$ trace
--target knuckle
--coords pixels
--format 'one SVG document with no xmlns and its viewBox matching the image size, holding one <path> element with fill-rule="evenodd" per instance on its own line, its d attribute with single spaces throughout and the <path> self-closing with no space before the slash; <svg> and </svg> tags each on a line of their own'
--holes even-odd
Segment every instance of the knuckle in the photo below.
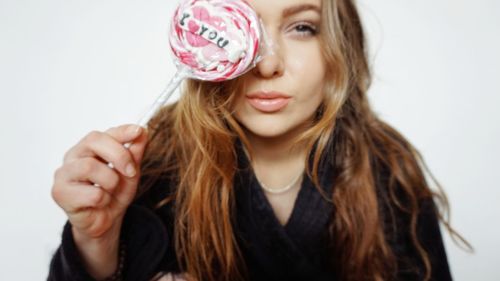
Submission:
<svg viewBox="0 0 500 281">
<path fill-rule="evenodd" d="M 54 184 L 52 187 L 51 192 L 51 196 L 54 201 L 57 202 L 59 201 L 61 194 L 60 190 L 57 185 Z"/>
<path fill-rule="evenodd" d="M 62 166 L 58 168 L 54 171 L 53 176 L 53 181 L 56 182 L 61 178 L 64 173 L 63 168 L 63 166 Z"/>
<path fill-rule="evenodd" d="M 73 150 L 69 149 L 71 150 L 66 151 L 63 156 L 63 162 L 67 162 L 69 160 L 70 154 L 70 152 Z"/>
<path fill-rule="evenodd" d="M 97 206 L 100 204 L 103 199 L 104 195 L 104 193 L 100 188 L 96 188 L 96 190 L 89 195 L 89 201 L 92 206 Z"/>
<path fill-rule="evenodd" d="M 111 176 L 108 177 L 109 182 L 109 186 L 111 190 L 113 190 L 118 186 L 120 179 L 116 172 L 113 171 L 111 175 Z"/>
<path fill-rule="evenodd" d="M 54 176 L 53 183 L 51 190 L 51 196 L 54 201 L 59 202 L 63 196 L 62 188 L 63 188 L 62 184 L 62 180 L 63 176 L 62 176 L 65 172 L 64 166 L 59 168 L 54 172 Z"/>
<path fill-rule="evenodd" d="M 96 130 L 94 130 L 90 132 L 84 137 L 84 140 L 87 142 L 94 142 L 98 141 L 101 137 L 101 135 L 102 133 Z"/>
<path fill-rule="evenodd" d="M 87 175 L 91 174 L 94 170 L 95 168 L 95 164 L 93 160 L 93 158 L 85 158 L 87 159 L 82 159 L 78 164 L 78 169 L 82 174 Z"/>
<path fill-rule="evenodd" d="M 117 130 L 117 127 L 111 127 L 109 128 L 104 132 L 110 135 Z"/>
<path fill-rule="evenodd" d="M 117 173 L 113 170 L 109 169 L 109 175 L 107 172 L 105 178 L 103 175 L 102 180 L 103 180 L 102 184 L 102 188 L 109 192 L 113 192 L 115 190 L 119 183 L 119 177 Z"/>
<path fill-rule="evenodd" d="M 78 143 L 66 151 L 63 156 L 63 163 L 67 163 L 68 162 L 74 158 L 74 154 L 75 156 L 77 150 L 79 149 L 82 144 L 80 143 Z"/>
<path fill-rule="evenodd" d="M 65 209 L 67 198 L 65 197 L 63 189 L 65 187 L 58 185 L 54 185 L 51 190 L 51 196 L 54 202 L 60 207 L 64 209 Z"/>
</svg>

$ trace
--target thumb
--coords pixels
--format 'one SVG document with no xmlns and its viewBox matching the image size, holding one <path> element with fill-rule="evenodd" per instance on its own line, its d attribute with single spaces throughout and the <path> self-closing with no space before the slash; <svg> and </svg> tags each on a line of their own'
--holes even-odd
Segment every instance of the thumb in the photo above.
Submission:
<svg viewBox="0 0 500 281">
<path fill-rule="evenodd" d="M 136 125 L 132 124 L 128 124 L 120 126 L 111 128 L 106 131 L 106 132 L 117 141 L 123 144 L 129 151 L 136 165 L 139 165 L 147 142 L 147 129 L 141 126 Z"/>
<path fill-rule="evenodd" d="M 148 139 L 148 132 L 146 128 L 140 127 L 138 135 L 136 138 L 126 145 L 132 155 L 133 159 L 136 164 L 136 165 L 140 165 L 141 161 L 142 161 L 144 152 L 147 145 Z"/>
<path fill-rule="evenodd" d="M 140 170 L 141 171 L 140 167 L 144 152 L 147 145 L 148 139 L 148 135 L 147 130 L 141 127 L 137 137 L 130 142 L 124 145 L 129 148 L 128 149 L 131 154 L 133 159 L 135 163 L 135 167 L 137 172 L 135 176 L 131 178 L 127 177 L 122 177 L 122 184 L 118 188 L 115 194 L 115 198 L 125 206 L 128 206 L 135 196 L 137 191 L 138 183 L 141 176 Z"/>
</svg>

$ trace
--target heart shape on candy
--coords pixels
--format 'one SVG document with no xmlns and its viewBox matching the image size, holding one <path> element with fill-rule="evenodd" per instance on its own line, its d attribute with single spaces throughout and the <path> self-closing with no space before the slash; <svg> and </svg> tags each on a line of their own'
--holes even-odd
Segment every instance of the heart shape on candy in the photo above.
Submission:
<svg viewBox="0 0 500 281">
<path fill-rule="evenodd" d="M 172 19 L 170 27 L 170 47 L 176 58 L 177 72 L 151 107 L 143 116 L 137 124 L 146 127 L 150 120 L 167 101 L 184 79 L 189 78 L 206 81 L 218 82 L 233 79 L 243 74 L 253 67 L 258 57 L 258 51 L 261 40 L 261 28 L 258 16 L 249 4 L 244 0 L 181 0 Z"/>
<path fill-rule="evenodd" d="M 193 15 L 195 19 L 199 20 L 201 22 L 207 23 L 215 28 L 219 31 L 226 31 L 226 27 L 222 18 L 215 16 L 210 16 L 209 12 L 206 8 L 197 6 L 192 8 Z M 186 36 L 187 41 L 194 47 L 203 47 L 211 43 L 200 35 L 194 34 L 199 30 L 200 26 L 192 20 L 188 22 L 188 27 L 191 33 L 187 33 Z"/>
<path fill-rule="evenodd" d="M 184 71 L 192 78 L 217 82 L 232 79 L 242 74 L 250 69 L 258 57 L 258 51 L 261 39 L 261 25 L 258 16 L 249 4 L 244 0 L 181 0 L 173 18 L 170 30 L 170 46 L 179 63 L 178 68 Z"/>
<path fill-rule="evenodd" d="M 217 16 L 211 16 L 208 10 L 204 7 L 197 6 L 192 9 L 194 17 L 199 20 L 208 24 L 216 28 L 220 31 L 225 31 L 227 28 L 223 25 L 224 23 L 223 19 Z"/>
<path fill-rule="evenodd" d="M 189 21 L 188 26 L 188 28 L 191 33 L 195 33 L 198 32 L 198 31 L 200 27 L 197 23 L 193 21 Z"/>
</svg>

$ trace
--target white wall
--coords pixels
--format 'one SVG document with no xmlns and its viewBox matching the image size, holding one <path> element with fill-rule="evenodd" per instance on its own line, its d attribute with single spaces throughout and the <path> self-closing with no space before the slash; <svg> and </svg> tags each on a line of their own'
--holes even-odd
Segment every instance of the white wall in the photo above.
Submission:
<svg viewBox="0 0 500 281">
<path fill-rule="evenodd" d="M 51 255 L 58 245 L 65 216 L 50 197 L 53 172 L 60 165 L 64 152 L 91 129 L 104 130 L 111 126 L 136 121 L 157 95 L 174 72 L 167 41 L 167 26 L 175 1 L 148 1 L 0 0 L 0 119 L 2 131 L 0 141 L 0 171 L 2 182 L 0 190 L 1 221 L 0 242 L 0 280 L 43 280 L 46 276 Z M 500 114 L 494 110 L 500 103 L 500 88 L 495 80 L 499 76 L 500 58 L 499 51 L 500 3 L 492 0 L 465 1 L 461 0 L 415 1 L 363 0 L 360 4 L 370 41 L 375 72 L 374 82 L 370 97 L 378 113 L 403 133 L 420 149 L 432 171 L 444 186 L 452 204 L 452 223 L 477 249 L 476 255 L 466 254 L 445 238 L 452 270 L 456 280 L 495 280 L 500 273 L 499 239 L 500 228 L 496 222 L 500 218 L 499 185 L 496 179 L 500 149 L 495 145 L 500 143 Z"/>
<path fill-rule="evenodd" d="M 443 186 L 451 203 L 452 225 L 472 243 L 477 253 L 472 255 L 466 253 L 453 244 L 449 236 L 444 236 L 453 274 L 456 280 L 499 280 L 500 220 L 500 184 L 497 179 L 500 155 L 500 113 L 497 109 L 500 104 L 500 87 L 498 83 L 500 62 L 500 2 L 491 0 L 469 1 L 458 0 L 440 1 L 425 0 L 417 1 L 373 1 L 364 0 L 361 5 L 374 56 L 375 80 L 369 96 L 378 112 L 412 141 L 421 152 L 431 170 Z"/>
</svg>

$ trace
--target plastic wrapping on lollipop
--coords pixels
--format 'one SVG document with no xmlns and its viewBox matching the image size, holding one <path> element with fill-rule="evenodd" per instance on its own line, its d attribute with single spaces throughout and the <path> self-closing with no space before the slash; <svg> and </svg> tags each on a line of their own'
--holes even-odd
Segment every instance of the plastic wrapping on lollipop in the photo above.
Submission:
<svg viewBox="0 0 500 281">
<path fill-rule="evenodd" d="M 272 55 L 273 45 L 266 33 L 262 22 L 251 6 L 245 0 L 181 0 L 170 21 L 169 38 L 170 46 L 174 56 L 174 60 L 178 71 L 147 113 L 141 118 L 140 125 L 145 125 L 151 116 L 164 104 L 179 85 L 186 78 L 216 82 L 231 80 L 244 74 L 254 67 L 267 55 Z"/>
<path fill-rule="evenodd" d="M 170 45 L 173 53 L 180 66 L 188 68 L 192 70 L 191 78 L 208 81 L 223 81 L 232 79 L 242 75 L 252 68 L 261 60 L 263 55 L 260 51 L 266 42 L 263 33 L 263 27 L 260 20 L 255 12 L 247 2 L 242 0 L 190 0 L 188 1 L 181 1 L 172 18 L 170 29 Z"/>
</svg>

